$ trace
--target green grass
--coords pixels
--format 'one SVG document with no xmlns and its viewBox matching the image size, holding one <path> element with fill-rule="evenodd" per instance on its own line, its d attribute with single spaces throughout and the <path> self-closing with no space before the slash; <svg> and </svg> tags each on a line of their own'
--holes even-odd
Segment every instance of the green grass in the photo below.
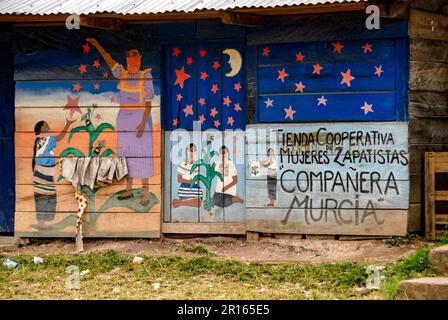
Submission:
<svg viewBox="0 0 448 320">
<path fill-rule="evenodd" d="M 20 263 L 19 267 L 13 270 L 0 268 L 0 299 L 40 299 L 44 298 L 113 299 L 275 299 L 348 299 L 355 288 L 364 287 L 367 279 L 366 264 L 362 263 L 282 264 L 276 265 L 245 263 L 211 257 L 207 249 L 201 246 L 195 246 L 184 250 L 194 255 L 192 257 L 166 256 L 155 256 L 145 257 L 142 265 L 133 265 L 131 256 L 112 251 L 76 255 L 60 254 L 43 256 L 45 263 L 38 265 L 32 264 L 32 256 L 16 255 L 12 258 Z M 428 262 L 429 247 L 419 249 L 411 256 L 394 264 L 387 264 L 384 273 L 387 280 L 380 290 L 371 292 L 366 298 L 379 298 L 394 299 L 399 297 L 398 287 L 399 281 L 413 277 L 433 275 Z M 91 271 L 81 281 L 81 290 L 65 290 L 66 268 L 71 265 L 77 265 L 80 271 L 87 270 Z M 160 282 L 160 289 L 154 289 L 152 283 Z M 120 288 L 119 292 L 113 292 L 112 288 Z M 6 254 L 0 254 L 0 259 L 6 258 Z"/>
</svg>

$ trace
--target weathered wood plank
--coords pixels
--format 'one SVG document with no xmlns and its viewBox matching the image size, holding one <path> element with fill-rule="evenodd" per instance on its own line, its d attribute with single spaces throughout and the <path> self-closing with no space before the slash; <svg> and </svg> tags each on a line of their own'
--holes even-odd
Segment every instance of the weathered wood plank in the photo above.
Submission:
<svg viewBox="0 0 448 320">
<path fill-rule="evenodd" d="M 409 90 L 418 90 L 437 91 L 444 92 L 448 91 L 448 63 L 423 62 L 415 61 L 410 61 L 410 65 Z"/>
<path fill-rule="evenodd" d="M 85 120 L 81 120 L 82 116 L 87 114 L 88 107 L 80 108 L 80 110 L 72 112 L 72 110 L 68 109 L 64 110 L 60 104 L 60 108 L 45 107 L 35 108 L 23 108 L 15 106 L 16 132 L 34 132 L 35 125 L 40 121 L 45 121 L 49 124 L 50 132 L 59 132 L 63 130 L 66 119 L 74 122 L 68 130 L 86 124 Z M 106 108 L 96 108 L 90 119 L 91 123 L 95 126 L 105 123 L 111 124 L 116 131 L 117 127 L 117 119 L 120 109 L 117 107 L 110 107 Z M 152 130 L 145 128 L 146 131 L 160 131 L 160 107 L 155 107 L 151 109 L 152 125 Z M 136 130 L 135 128 L 131 128 L 127 129 L 130 131 Z"/>
<path fill-rule="evenodd" d="M 322 185 L 320 181 L 313 181 L 313 192 L 308 187 L 307 191 L 299 191 L 296 181 L 283 181 L 277 183 L 277 196 L 275 208 L 283 208 L 285 212 L 294 204 L 294 197 L 297 197 L 300 204 L 308 196 L 307 205 L 317 209 L 322 208 L 366 208 L 369 202 L 375 203 L 375 208 L 388 209 L 407 209 L 409 206 L 409 181 L 397 181 L 397 189 L 385 191 L 387 183 L 386 181 L 376 183 L 369 180 L 364 180 L 361 189 L 365 188 L 364 192 L 344 188 L 344 192 L 340 185 L 332 190 L 332 184 L 328 182 L 328 186 Z M 246 207 L 251 208 L 267 208 L 269 200 L 267 180 L 246 180 Z M 341 182 L 351 186 L 349 182 L 343 180 Z M 301 183 L 302 187 L 306 188 L 307 183 Z"/>
<path fill-rule="evenodd" d="M 321 215 L 321 210 L 315 210 L 312 214 L 310 210 L 300 209 L 294 209 L 288 220 L 285 224 L 285 210 L 273 208 L 267 209 L 253 209 L 249 208 L 247 211 L 247 220 L 246 227 L 248 231 L 272 233 L 318 234 L 355 235 L 388 235 L 404 236 L 407 232 L 407 222 L 408 210 L 376 210 L 374 214 L 367 216 L 363 219 L 365 212 L 359 210 L 358 223 L 355 222 L 357 214 L 355 210 L 342 210 L 338 213 L 334 213 L 330 210 L 323 210 Z M 345 223 L 340 221 L 345 219 Z"/>
<path fill-rule="evenodd" d="M 448 133 L 448 123 L 447 119 L 439 118 L 411 118 L 409 122 L 409 141 L 410 145 L 417 144 L 425 144 L 426 146 L 438 144 L 444 144 L 448 143 L 447 139 Z"/>
<path fill-rule="evenodd" d="M 409 201 L 411 204 L 414 203 L 423 203 L 424 201 L 424 177 L 422 173 L 414 173 L 410 174 L 410 188 Z"/>
<path fill-rule="evenodd" d="M 435 199 L 434 195 L 435 187 L 435 174 L 434 165 L 435 153 L 427 152 L 425 154 L 425 209 L 425 234 L 427 239 L 432 240 L 436 240 L 435 227 L 435 222 L 434 224 L 435 216 Z"/>
<path fill-rule="evenodd" d="M 115 195 L 121 191 L 125 190 L 125 186 L 114 183 L 108 186 L 101 188 L 95 195 L 94 199 L 90 199 L 89 210 L 94 208 L 100 212 L 106 211 L 109 212 L 135 212 L 135 210 L 145 210 L 145 207 L 138 204 L 139 199 L 129 200 L 118 200 Z M 74 188 L 70 185 L 61 185 L 57 187 L 56 202 L 56 208 L 52 207 L 48 201 L 40 201 L 38 211 L 41 212 L 53 212 L 54 208 L 58 212 L 77 212 L 78 205 L 74 195 Z M 31 185 L 16 185 L 16 204 L 15 211 L 35 213 L 37 209 L 33 186 Z M 154 195 L 152 205 L 147 206 L 149 212 L 161 212 L 161 204 L 162 194 L 160 185 L 148 185 L 148 191 Z M 134 187 L 139 189 L 143 186 Z"/>
<path fill-rule="evenodd" d="M 244 223 L 162 223 L 162 232 L 166 234 L 170 233 L 175 234 L 216 234 L 239 235 L 246 235 L 246 227 Z"/>
<path fill-rule="evenodd" d="M 445 39 L 445 41 L 436 40 L 418 39 L 410 39 L 410 52 L 410 60 L 414 61 L 429 62 L 435 62 L 446 63 L 448 60 L 448 39 Z"/>
<path fill-rule="evenodd" d="M 410 166 L 409 168 L 411 173 L 424 173 L 424 153 L 432 151 L 435 152 L 448 152 L 448 144 L 432 144 L 428 141 L 426 144 L 410 145 Z"/>
<path fill-rule="evenodd" d="M 83 224 L 83 237 L 90 238 L 111 237 L 116 238 L 156 238 L 160 237 L 160 213 L 135 213 L 112 212 L 105 214 L 95 214 L 96 222 L 86 220 Z M 29 212 L 24 212 L 16 211 L 15 218 L 15 235 L 19 237 L 65 237 L 74 238 L 76 233 L 75 227 L 76 223 L 76 213 L 56 213 L 55 217 L 49 229 L 40 229 L 36 227 L 37 224 L 36 215 Z"/>
<path fill-rule="evenodd" d="M 410 9 L 409 30 L 409 36 L 412 38 L 420 38 L 438 40 L 446 41 L 448 38 L 448 22 L 447 15 L 438 13 L 433 13 L 416 9 Z"/>
<path fill-rule="evenodd" d="M 16 167 L 16 185 L 32 185 L 33 174 L 32 167 L 32 158 L 17 158 L 15 163 Z M 148 184 L 154 184 L 159 185 L 161 182 L 161 167 L 160 158 L 153 158 L 154 164 L 154 175 L 148 179 Z M 55 181 L 58 179 L 60 173 L 58 164 L 55 169 L 54 177 Z M 70 184 L 64 179 L 54 184 L 59 185 Z M 126 184 L 126 179 L 123 179 L 115 183 L 122 185 Z"/>
<path fill-rule="evenodd" d="M 438 12 L 448 12 L 448 5 L 445 0 L 411 0 L 409 1 L 408 1 L 411 8 L 421 9 L 429 11 Z"/>
<path fill-rule="evenodd" d="M 448 225 L 448 214 L 436 214 L 435 217 L 435 223 L 438 224 L 444 225 Z"/>
<path fill-rule="evenodd" d="M 411 203 L 409 208 L 408 221 L 408 231 L 411 232 L 423 232 L 424 224 L 424 202 L 422 203 Z"/>
<path fill-rule="evenodd" d="M 448 93 L 446 92 L 417 91 L 409 91 L 409 113 L 410 117 L 427 118 L 448 118 Z"/>
<path fill-rule="evenodd" d="M 22 158 L 33 158 L 33 149 L 36 137 L 35 133 L 27 132 L 15 132 L 15 156 Z M 75 147 L 87 155 L 88 155 L 89 145 L 89 133 L 82 131 L 75 134 L 69 142 L 68 141 L 69 133 L 66 134 L 65 138 L 58 142 L 55 151 L 55 156 L 59 156 L 61 151 L 69 147 Z M 119 132 L 103 131 L 98 137 L 97 142 L 102 141 L 104 145 L 103 151 L 108 148 L 112 149 L 116 154 L 118 147 L 117 141 Z M 161 136 L 160 132 L 155 131 L 153 134 L 153 157 L 159 158 L 161 154 L 161 146 L 160 142 Z M 134 152 L 134 157 L 146 157 L 146 154 L 140 154 L 141 152 L 137 148 Z M 57 135 L 61 132 L 55 132 L 52 134 Z M 96 147 L 97 143 L 93 145 Z"/>
</svg>

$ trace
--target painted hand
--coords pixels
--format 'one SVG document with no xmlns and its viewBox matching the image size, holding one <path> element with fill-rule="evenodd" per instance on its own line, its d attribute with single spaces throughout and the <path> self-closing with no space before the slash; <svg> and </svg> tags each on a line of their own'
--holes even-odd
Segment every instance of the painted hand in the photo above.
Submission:
<svg viewBox="0 0 448 320">
<path fill-rule="evenodd" d="M 145 124 L 147 123 L 143 122 L 139 124 L 136 129 L 137 131 L 136 137 L 139 138 L 141 138 L 144 132 L 145 126 Z"/>
</svg>

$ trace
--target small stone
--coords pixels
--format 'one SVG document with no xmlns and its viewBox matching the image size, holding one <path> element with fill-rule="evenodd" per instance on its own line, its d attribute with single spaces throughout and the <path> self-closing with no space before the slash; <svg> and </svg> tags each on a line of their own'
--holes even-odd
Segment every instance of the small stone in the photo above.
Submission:
<svg viewBox="0 0 448 320">
<path fill-rule="evenodd" d="M 405 295 L 407 299 L 426 300 L 448 300 L 448 277 L 435 277 L 431 278 L 421 278 L 402 281 L 400 284 L 400 288 Z"/>
<path fill-rule="evenodd" d="M 90 274 L 90 270 L 86 269 L 88 270 L 84 270 L 80 272 L 80 276 L 81 278 L 88 274 L 89 272 Z"/>
<path fill-rule="evenodd" d="M 156 282 L 158 283 L 153 283 L 152 285 L 155 290 L 158 290 L 160 287 L 160 283 Z"/>
<path fill-rule="evenodd" d="M 139 265 L 143 263 L 144 259 L 142 257 L 136 256 L 135 256 L 133 260 L 133 262 L 135 265 Z"/>
<path fill-rule="evenodd" d="M 113 293 L 119 293 L 121 291 L 120 288 L 116 287 L 115 286 L 112 290 Z"/>
<path fill-rule="evenodd" d="M 43 258 L 36 256 L 34 256 L 33 259 L 33 263 L 36 264 L 42 264 L 44 260 L 43 259 Z"/>
</svg>

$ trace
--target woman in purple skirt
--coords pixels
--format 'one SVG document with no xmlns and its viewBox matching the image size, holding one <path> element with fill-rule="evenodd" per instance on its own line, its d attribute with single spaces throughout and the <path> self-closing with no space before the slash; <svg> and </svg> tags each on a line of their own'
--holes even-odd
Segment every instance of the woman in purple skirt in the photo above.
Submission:
<svg viewBox="0 0 448 320">
<path fill-rule="evenodd" d="M 120 91 L 119 95 L 120 107 L 117 118 L 118 144 L 117 156 L 122 156 L 126 157 L 128 169 L 127 187 L 125 192 L 118 197 L 119 201 L 131 198 L 135 195 L 132 190 L 133 179 L 141 179 L 143 186 L 143 193 L 140 200 L 141 206 L 148 206 L 150 201 L 148 190 L 149 178 L 154 175 L 153 151 L 153 127 L 151 115 L 152 100 L 154 96 L 154 90 L 150 68 L 141 70 L 141 64 L 142 52 L 137 49 L 129 49 L 126 53 L 126 68 L 114 60 L 94 38 L 89 38 L 86 40 L 96 48 L 103 58 L 115 77 L 120 80 L 117 87 Z"/>
</svg>

